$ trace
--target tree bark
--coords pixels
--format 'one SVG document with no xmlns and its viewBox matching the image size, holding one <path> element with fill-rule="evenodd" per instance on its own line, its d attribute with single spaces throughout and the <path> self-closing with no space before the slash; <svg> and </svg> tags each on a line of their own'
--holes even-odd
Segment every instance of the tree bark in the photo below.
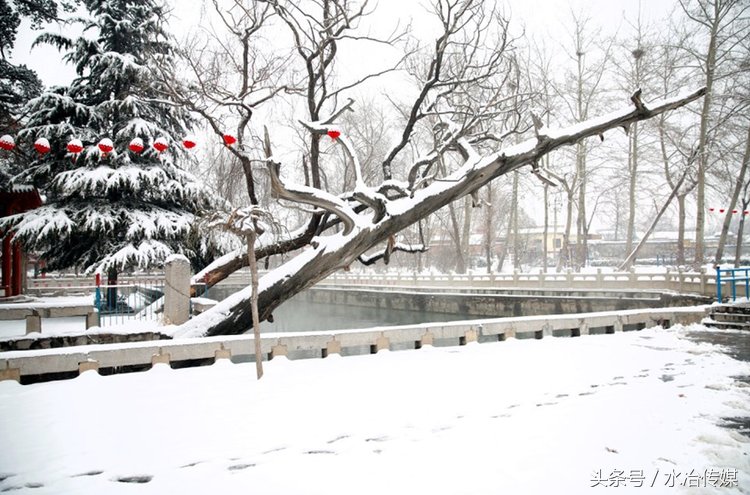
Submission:
<svg viewBox="0 0 750 495">
<path fill-rule="evenodd" d="M 629 204 L 627 231 L 626 244 L 626 252 L 631 253 L 635 239 L 636 196 L 638 160 L 638 143 L 637 139 L 638 133 L 638 125 L 636 122 L 632 127 L 629 142 L 629 185 L 628 206 Z"/>
<path fill-rule="evenodd" d="M 715 264 L 720 264 L 722 260 L 725 246 L 734 210 L 740 196 L 740 194 L 745 184 L 745 178 L 748 166 L 750 162 L 750 127 L 748 127 L 748 133 L 746 139 L 746 147 L 744 151 L 743 159 L 739 174 L 736 180 L 733 194 L 724 219 L 715 258 Z"/>
<path fill-rule="evenodd" d="M 451 221 L 452 239 L 454 246 L 456 256 L 454 268 L 456 273 L 462 274 L 466 273 L 466 265 L 462 248 L 461 235 L 461 230 L 459 226 L 454 204 L 452 203 L 448 205 L 450 221 Z"/>
<path fill-rule="evenodd" d="M 678 228 L 677 251 L 677 257 L 676 262 L 678 266 L 684 266 L 686 261 L 685 252 L 685 236 L 686 214 L 686 194 L 678 194 L 677 198 L 678 202 Z"/>
<path fill-rule="evenodd" d="M 488 274 L 492 273 L 492 260 L 494 236 L 493 215 L 493 188 L 491 183 L 486 186 L 487 196 L 486 195 L 485 221 L 485 247 L 486 269 Z"/>
<path fill-rule="evenodd" d="M 742 204 L 743 213 L 740 218 L 738 227 L 737 240 L 735 248 L 735 254 L 734 267 L 736 268 L 740 267 L 744 232 L 744 228 L 745 218 L 744 211 L 748 209 L 748 205 L 750 204 L 750 198 L 743 197 Z M 745 189 L 747 190 L 747 186 Z"/>
<path fill-rule="evenodd" d="M 513 255 L 513 269 L 520 269 L 521 265 L 520 254 L 520 243 L 518 215 L 519 215 L 518 199 L 519 177 L 517 169 L 513 174 L 512 198 L 511 203 L 512 218 L 511 223 L 512 228 L 513 244 L 512 243 L 513 249 L 512 251 Z"/>
<path fill-rule="evenodd" d="M 708 138 L 710 114 L 713 92 L 719 22 L 718 15 L 718 6 L 714 5 L 716 17 L 712 20 L 705 69 L 706 78 L 705 83 L 706 92 L 701 113 L 701 117 L 698 148 L 697 196 L 695 251 L 694 263 L 696 267 L 702 265 L 704 260 L 705 209 L 705 178 L 708 161 Z"/>
<path fill-rule="evenodd" d="M 251 271 L 251 295 L 250 299 L 251 315 L 254 339 L 254 347 L 257 379 L 260 380 L 263 375 L 263 368 L 262 363 L 263 359 L 260 332 L 260 323 L 258 307 L 258 277 L 257 260 L 255 254 L 255 247 L 256 233 L 251 230 L 246 235 L 248 245 L 247 250 L 248 263 Z"/>
<path fill-rule="evenodd" d="M 563 233 L 563 240 L 561 246 L 557 267 L 558 272 L 569 265 L 570 259 L 570 237 L 572 225 L 573 207 L 574 200 L 572 190 L 567 190 L 566 219 L 565 229 Z"/>
</svg>

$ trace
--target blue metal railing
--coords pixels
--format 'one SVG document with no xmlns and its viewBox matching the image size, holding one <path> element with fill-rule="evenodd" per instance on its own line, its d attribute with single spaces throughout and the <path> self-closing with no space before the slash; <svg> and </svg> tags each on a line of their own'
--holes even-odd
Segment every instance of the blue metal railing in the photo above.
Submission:
<svg viewBox="0 0 750 495">
<path fill-rule="evenodd" d="M 722 284 L 727 283 L 731 284 L 732 301 L 736 300 L 737 296 L 737 283 L 740 282 L 744 283 L 745 297 L 748 298 L 750 293 L 750 268 L 724 268 L 716 267 L 716 277 L 717 299 L 720 303 L 722 300 Z"/>
<path fill-rule="evenodd" d="M 100 327 L 129 323 L 133 321 L 156 320 L 163 304 L 163 278 L 141 280 L 136 283 L 105 285 L 101 284 L 101 278 L 97 273 L 96 280 L 96 288 L 94 296 L 94 303 L 99 315 Z"/>
</svg>

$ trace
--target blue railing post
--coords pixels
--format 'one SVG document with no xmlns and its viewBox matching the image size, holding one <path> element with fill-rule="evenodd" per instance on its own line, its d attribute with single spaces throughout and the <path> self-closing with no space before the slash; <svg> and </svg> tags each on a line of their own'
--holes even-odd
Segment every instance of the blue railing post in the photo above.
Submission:
<svg viewBox="0 0 750 495">
<path fill-rule="evenodd" d="M 731 279 L 732 299 L 733 303 L 736 299 L 736 288 L 737 274 L 737 270 L 732 269 L 734 270 L 731 270 Z"/>
<path fill-rule="evenodd" d="M 717 298 L 718 302 L 722 302 L 722 297 L 721 276 L 721 269 L 718 265 L 716 268 L 716 280 L 717 294 Z"/>
<path fill-rule="evenodd" d="M 96 273 L 95 278 L 95 283 L 96 287 L 95 292 L 95 306 L 101 318 L 101 275 L 100 273 Z"/>
</svg>

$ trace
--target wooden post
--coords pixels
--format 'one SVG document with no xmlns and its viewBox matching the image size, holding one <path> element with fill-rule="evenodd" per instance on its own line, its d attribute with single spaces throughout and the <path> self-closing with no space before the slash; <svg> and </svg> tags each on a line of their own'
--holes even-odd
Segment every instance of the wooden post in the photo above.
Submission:
<svg viewBox="0 0 750 495">
<path fill-rule="evenodd" d="M 12 235 L 7 233 L 3 238 L 2 247 L 2 285 L 4 289 L 4 296 L 11 296 L 11 275 L 12 265 L 11 261 L 12 255 L 11 243 Z"/>
<path fill-rule="evenodd" d="M 22 280 L 22 256 L 20 244 L 17 242 L 12 242 L 12 261 L 11 284 L 11 295 L 17 295 L 21 294 Z"/>
</svg>

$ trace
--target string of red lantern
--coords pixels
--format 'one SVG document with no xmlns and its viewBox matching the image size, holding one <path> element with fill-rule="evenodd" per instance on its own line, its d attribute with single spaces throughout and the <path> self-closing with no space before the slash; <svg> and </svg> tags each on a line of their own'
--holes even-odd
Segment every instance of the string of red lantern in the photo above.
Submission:
<svg viewBox="0 0 750 495">
<path fill-rule="evenodd" d="M 717 212 L 721 214 L 722 214 L 728 211 L 728 209 L 724 208 L 718 208 L 710 207 L 708 212 Z M 740 210 L 734 209 L 730 211 L 732 214 L 736 214 L 740 213 Z M 750 214 L 750 210 L 745 210 L 741 212 L 744 216 Z"/>
<path fill-rule="evenodd" d="M 0 148 L 7 151 L 13 150 L 15 146 L 15 142 L 12 136 L 8 135 L 3 135 L 0 139 Z"/>
<path fill-rule="evenodd" d="M 154 141 L 153 146 L 157 151 L 157 152 L 161 153 L 168 149 L 168 143 L 165 137 L 159 137 Z"/>
<path fill-rule="evenodd" d="M 7 151 L 12 151 L 16 146 L 13 136 L 7 134 L 0 137 L 0 149 Z M 33 145 L 36 151 L 42 154 L 48 153 L 51 149 L 48 139 L 41 137 L 35 141 Z M 81 153 L 84 148 L 83 143 L 78 139 L 71 139 L 66 146 L 67 151 L 75 155 Z M 102 138 L 97 145 L 97 146 L 104 156 L 114 150 L 114 145 L 110 138 Z M 169 142 L 166 137 L 162 136 L 154 140 L 153 146 L 156 151 L 160 153 L 166 151 L 169 147 Z M 145 145 L 142 139 L 136 137 L 128 144 L 128 149 L 135 153 L 140 153 L 145 149 Z M 197 146 L 197 142 L 194 136 L 187 136 L 183 138 L 182 143 L 185 149 L 192 149 Z M 228 133 L 222 135 L 223 143 L 227 146 L 231 146 L 237 143 L 237 138 L 233 135 Z M 340 135 L 340 131 L 328 131 L 328 135 L 334 140 Z"/>
<path fill-rule="evenodd" d="M 35 141 L 34 146 L 35 150 L 42 155 L 50 151 L 50 145 L 49 141 L 45 138 L 39 138 Z"/>
<path fill-rule="evenodd" d="M 83 151 L 84 148 L 82 142 L 78 139 L 72 139 L 67 145 L 67 149 L 70 153 L 77 154 Z"/>
<path fill-rule="evenodd" d="M 98 147 L 103 154 L 103 156 L 105 156 L 112 151 L 113 151 L 114 147 L 113 142 L 108 138 L 102 138 L 98 144 Z"/>
</svg>

